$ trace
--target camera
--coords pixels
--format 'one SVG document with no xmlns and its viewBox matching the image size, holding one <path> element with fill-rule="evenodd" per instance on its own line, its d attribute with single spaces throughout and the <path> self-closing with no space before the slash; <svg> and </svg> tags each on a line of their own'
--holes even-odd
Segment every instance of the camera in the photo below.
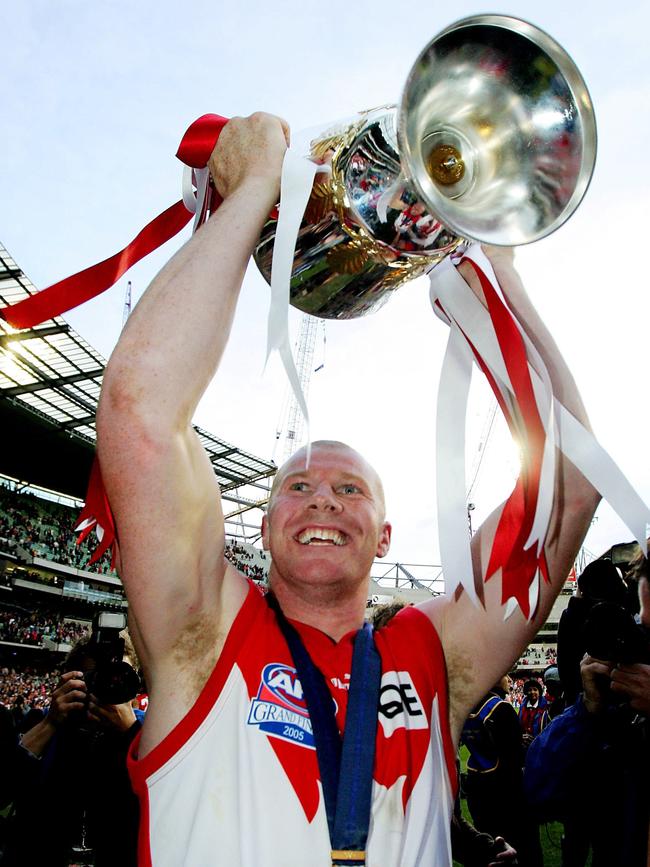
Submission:
<svg viewBox="0 0 650 867">
<path fill-rule="evenodd" d="M 124 640 L 119 633 L 126 628 L 126 614 L 103 611 L 94 616 L 91 636 L 86 647 L 88 656 L 95 662 L 95 667 L 85 673 L 84 678 L 88 691 L 94 695 L 100 704 L 121 704 L 131 700 L 138 694 L 141 684 L 140 677 L 131 665 L 123 661 L 125 646 Z"/>
<path fill-rule="evenodd" d="M 583 626 L 583 637 L 587 653 L 594 658 L 617 663 L 630 664 L 638 663 L 650 664 L 650 630 L 636 623 L 634 618 L 624 607 L 608 601 L 595 604 L 589 612 Z"/>
</svg>

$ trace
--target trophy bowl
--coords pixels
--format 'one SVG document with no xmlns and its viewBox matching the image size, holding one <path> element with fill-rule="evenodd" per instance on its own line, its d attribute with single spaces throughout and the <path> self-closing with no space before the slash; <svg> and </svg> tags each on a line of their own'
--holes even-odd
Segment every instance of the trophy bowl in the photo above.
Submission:
<svg viewBox="0 0 650 867">
<path fill-rule="evenodd" d="M 596 125 L 591 99 L 580 72 L 566 51 L 545 32 L 526 22 L 508 16 L 483 15 L 462 19 L 444 30 L 425 47 L 409 73 L 399 106 L 381 106 L 325 128 L 310 142 L 308 157 L 330 168 L 316 175 L 296 244 L 290 286 L 290 303 L 305 313 L 328 319 L 356 318 L 379 308 L 399 286 L 433 269 L 445 256 L 471 241 L 507 246 L 531 243 L 553 232 L 571 216 L 584 196 L 592 176 L 596 153 Z M 277 219 L 267 220 L 253 257 L 269 283 Z"/>
</svg>

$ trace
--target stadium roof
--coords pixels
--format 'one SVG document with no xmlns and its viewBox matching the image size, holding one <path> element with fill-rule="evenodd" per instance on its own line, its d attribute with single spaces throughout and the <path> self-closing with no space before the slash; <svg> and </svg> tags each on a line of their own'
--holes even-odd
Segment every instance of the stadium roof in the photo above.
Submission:
<svg viewBox="0 0 650 867">
<path fill-rule="evenodd" d="M 83 499 L 95 442 L 95 416 L 106 360 L 61 318 L 57 317 L 32 328 L 18 331 L 0 319 L 0 421 L 5 447 L 0 452 L 0 473 Z M 209 456 L 223 494 L 237 506 L 228 518 L 238 516 L 240 529 L 244 527 L 241 514 L 265 503 L 271 477 L 276 473 L 276 465 L 244 451 L 195 426 L 196 431 Z M 0 308 L 15 303 L 37 291 L 4 247 L 0 244 Z M 253 485 L 246 496 L 238 489 Z"/>
</svg>

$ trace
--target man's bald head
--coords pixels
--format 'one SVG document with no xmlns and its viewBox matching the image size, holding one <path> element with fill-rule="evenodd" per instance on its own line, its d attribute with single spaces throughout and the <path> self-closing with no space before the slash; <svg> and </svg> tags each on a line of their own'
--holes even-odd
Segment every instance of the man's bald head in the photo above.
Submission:
<svg viewBox="0 0 650 867">
<path fill-rule="evenodd" d="M 321 450 L 333 452 L 339 451 L 343 454 L 353 457 L 357 463 L 360 471 L 373 489 L 382 513 L 382 520 L 385 516 L 385 496 L 382 482 L 377 472 L 367 460 L 357 451 L 345 443 L 333 440 L 319 440 L 311 444 L 312 459 L 316 452 Z M 287 475 L 306 467 L 307 455 L 307 446 L 304 446 L 291 456 L 279 469 L 274 479 L 269 497 L 268 506 L 269 512 L 272 506 L 274 497 L 280 488 Z"/>
</svg>

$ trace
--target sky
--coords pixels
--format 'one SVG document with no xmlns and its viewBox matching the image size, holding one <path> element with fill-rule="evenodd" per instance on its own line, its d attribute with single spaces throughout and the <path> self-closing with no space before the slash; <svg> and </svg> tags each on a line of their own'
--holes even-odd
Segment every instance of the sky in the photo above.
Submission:
<svg viewBox="0 0 650 867">
<path fill-rule="evenodd" d="M 424 45 L 453 20 L 488 10 L 528 19 L 554 36 L 571 54 L 587 82 L 596 111 L 599 138 L 596 171 L 584 201 L 568 223 L 550 237 L 518 250 L 516 264 L 533 300 L 565 356 L 579 386 L 598 438 L 648 503 L 650 496 L 645 395 L 650 297 L 644 250 L 650 236 L 650 189 L 647 144 L 650 139 L 650 73 L 647 62 L 650 5 L 646 2 L 571 4 L 561 1 L 505 3 L 489 10 L 463 0 L 454 3 L 312 2 L 242 0 L 237 4 L 188 0 L 181 6 L 168 0 L 81 2 L 77 0 L 23 0 L 4 12 L 3 154 L 0 163 L 0 240 L 39 289 L 118 251 L 153 217 L 179 198 L 182 170 L 174 155 L 183 132 L 195 118 L 210 111 L 229 117 L 263 110 L 284 116 L 296 131 L 398 100 L 410 69 Z M 435 499 L 435 411 L 437 384 L 446 338 L 446 327 L 431 313 L 426 279 L 404 286 L 380 312 L 361 319 L 325 324 L 326 345 L 319 336 L 310 391 L 311 437 L 341 439 L 362 450 L 384 479 L 394 541 L 388 559 L 411 563 L 439 563 Z M 253 264 L 247 273 L 230 343 L 220 369 L 197 411 L 195 421 L 221 437 L 264 458 L 272 458 L 287 381 L 275 359 L 264 369 L 269 290 Z M 518 466 L 503 425 L 497 418 L 471 495 L 474 527 L 509 493 Z M 68 322 L 107 358 L 120 333 L 127 277 L 101 297 L 65 315 Z M 632 535 L 606 505 L 602 505 L 585 541 L 586 548 L 595 555 Z M 489 394 L 477 383 L 468 412 L 467 465 L 472 477 L 490 408 Z M 187 237 L 186 232 L 130 271 L 136 301 L 157 271 Z M 291 316 L 294 339 L 300 319 Z"/>
</svg>

